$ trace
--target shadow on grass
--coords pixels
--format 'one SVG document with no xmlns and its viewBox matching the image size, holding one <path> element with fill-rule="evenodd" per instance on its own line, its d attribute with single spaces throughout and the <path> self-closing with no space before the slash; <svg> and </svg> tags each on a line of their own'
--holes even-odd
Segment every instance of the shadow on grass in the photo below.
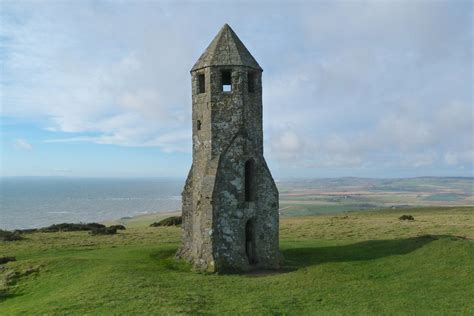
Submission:
<svg viewBox="0 0 474 316">
<path fill-rule="evenodd" d="M 325 263 L 334 262 L 365 261 L 396 255 L 403 255 L 414 251 L 433 241 L 438 239 L 438 236 L 427 235 L 423 236 L 404 239 L 384 240 L 371 240 L 342 246 L 290 248 L 282 251 L 285 259 L 285 265 L 284 270 L 289 271 L 293 271 L 302 268 Z"/>
<path fill-rule="evenodd" d="M 336 262 L 364 261 L 397 255 L 404 255 L 412 252 L 438 239 L 461 240 L 465 237 L 442 235 L 444 236 L 426 235 L 422 236 L 403 239 L 383 240 L 370 240 L 341 246 L 321 247 L 310 247 L 290 248 L 281 250 L 285 258 L 283 269 L 275 271 L 269 270 L 258 270 L 241 273 L 250 276 L 263 276 L 291 272 L 303 268 L 325 263 Z M 169 270 L 184 271 L 188 272 L 191 271 L 191 265 L 181 260 L 176 260 L 174 256 L 176 249 L 171 248 L 154 253 L 150 256 L 160 262 L 163 267 Z"/>
<path fill-rule="evenodd" d="M 9 292 L 5 290 L 6 291 L 0 291 L 0 302 L 2 302 L 8 299 L 21 296 L 24 294 L 13 293 Z"/>
</svg>

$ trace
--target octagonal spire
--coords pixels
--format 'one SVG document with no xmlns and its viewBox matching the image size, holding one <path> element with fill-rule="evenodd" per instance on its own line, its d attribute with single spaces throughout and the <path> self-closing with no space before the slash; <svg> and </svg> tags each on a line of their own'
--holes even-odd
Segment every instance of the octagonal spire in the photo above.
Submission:
<svg viewBox="0 0 474 316">
<path fill-rule="evenodd" d="M 262 71 L 262 69 L 235 33 L 227 23 L 221 29 L 195 64 L 191 71 L 193 71 L 211 66 L 245 66 Z"/>
</svg>

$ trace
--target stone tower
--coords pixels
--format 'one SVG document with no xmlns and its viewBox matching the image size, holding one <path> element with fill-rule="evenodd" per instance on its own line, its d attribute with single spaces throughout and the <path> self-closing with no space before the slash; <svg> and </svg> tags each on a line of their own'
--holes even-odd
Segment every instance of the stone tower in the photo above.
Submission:
<svg viewBox="0 0 474 316">
<path fill-rule="evenodd" d="M 282 260 L 279 250 L 279 198 L 276 186 L 263 156 L 262 101 L 262 86 L 261 81 L 262 69 L 231 28 L 225 24 L 191 70 L 192 82 L 192 111 L 193 163 L 188 175 L 182 195 L 183 234 L 181 247 L 176 256 L 191 261 L 196 269 L 207 271 L 244 271 L 256 268 L 267 269 L 278 269 Z"/>
</svg>

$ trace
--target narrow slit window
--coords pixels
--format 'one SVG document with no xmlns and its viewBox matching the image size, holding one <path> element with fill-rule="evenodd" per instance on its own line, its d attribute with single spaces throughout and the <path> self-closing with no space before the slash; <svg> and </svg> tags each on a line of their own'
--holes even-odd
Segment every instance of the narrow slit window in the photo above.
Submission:
<svg viewBox="0 0 474 316">
<path fill-rule="evenodd" d="M 196 126 L 198 131 L 201 130 L 201 126 L 202 124 L 200 120 L 197 120 L 197 122 Z"/>
<path fill-rule="evenodd" d="M 199 74 L 198 77 L 198 94 L 205 93 L 205 75 L 203 74 Z"/>
<path fill-rule="evenodd" d="M 250 201 L 254 201 L 255 197 L 254 178 L 254 159 L 250 159 L 246 161 L 245 166 L 245 174 L 244 172 L 245 179 L 244 183 L 245 187 L 245 201 L 250 202 Z"/>
<path fill-rule="evenodd" d="M 255 236 L 254 219 L 253 221 L 252 219 L 247 221 L 245 229 L 245 249 L 248 261 L 250 265 L 253 265 L 259 262 L 257 260 L 256 249 Z"/>
<path fill-rule="evenodd" d="M 232 91 L 232 87 L 231 72 L 230 70 L 225 70 L 221 72 L 222 86 L 222 91 L 224 92 L 228 92 Z"/>
<path fill-rule="evenodd" d="M 256 74 L 249 72 L 247 77 L 248 88 L 248 92 L 250 93 L 254 93 L 255 91 L 255 75 Z"/>
</svg>

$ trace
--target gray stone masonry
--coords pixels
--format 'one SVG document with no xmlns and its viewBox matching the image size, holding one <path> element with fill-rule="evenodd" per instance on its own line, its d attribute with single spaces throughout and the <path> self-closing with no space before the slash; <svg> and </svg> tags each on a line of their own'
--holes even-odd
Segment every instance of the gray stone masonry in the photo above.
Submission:
<svg viewBox="0 0 474 316">
<path fill-rule="evenodd" d="M 248 271 L 254 269 L 279 269 L 282 263 L 282 257 L 279 251 L 279 197 L 277 188 L 263 156 L 262 104 L 262 69 L 230 27 L 226 23 L 191 70 L 192 81 L 193 161 L 182 195 L 183 234 L 181 247 L 176 256 L 191 261 L 196 270 L 218 272 Z"/>
</svg>

